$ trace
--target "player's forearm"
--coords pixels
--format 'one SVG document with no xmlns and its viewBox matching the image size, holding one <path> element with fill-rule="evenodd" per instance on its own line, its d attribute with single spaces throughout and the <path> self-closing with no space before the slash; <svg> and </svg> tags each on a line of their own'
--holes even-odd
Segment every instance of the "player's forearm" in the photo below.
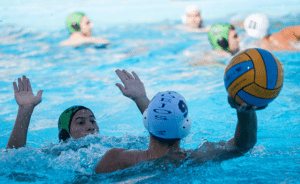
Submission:
<svg viewBox="0 0 300 184">
<path fill-rule="evenodd" d="M 108 40 L 101 38 L 100 37 L 99 42 L 105 44 L 109 44 L 110 42 Z"/>
<path fill-rule="evenodd" d="M 31 116 L 33 111 L 34 107 L 30 105 L 26 106 L 19 106 L 17 117 L 12 131 L 7 145 L 7 149 L 18 148 L 26 146 L 27 133 Z"/>
<path fill-rule="evenodd" d="M 135 99 L 133 99 L 135 102 L 141 113 L 143 114 L 146 109 L 147 109 L 150 102 L 150 101 L 147 96 L 143 96 L 139 97 Z"/>
<path fill-rule="evenodd" d="M 257 140 L 257 121 L 256 112 L 254 111 L 247 111 L 245 112 L 237 112 L 238 119 L 238 123 L 237 125 L 235 134 L 234 138 L 235 146 L 237 146 L 239 148 L 247 150 L 251 149 L 255 144 Z"/>
<path fill-rule="evenodd" d="M 89 37 L 89 42 L 92 43 L 96 43 L 109 44 L 109 41 L 100 37 L 91 37 L 90 39 Z"/>
</svg>

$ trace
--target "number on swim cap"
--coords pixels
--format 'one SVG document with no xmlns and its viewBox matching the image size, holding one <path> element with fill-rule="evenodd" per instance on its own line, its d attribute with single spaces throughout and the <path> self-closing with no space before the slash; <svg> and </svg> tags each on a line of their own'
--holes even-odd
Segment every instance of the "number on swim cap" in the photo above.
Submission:
<svg viewBox="0 0 300 184">
<path fill-rule="evenodd" d="M 257 13 L 256 14 L 252 14 L 247 17 L 244 22 L 244 26 L 245 30 L 249 36 L 256 38 L 261 38 L 259 39 L 266 37 L 269 33 L 269 21 L 265 14 Z"/>
<path fill-rule="evenodd" d="M 249 24 L 248 28 L 252 29 L 256 29 L 256 25 L 257 23 L 255 21 L 251 20 Z"/>
</svg>

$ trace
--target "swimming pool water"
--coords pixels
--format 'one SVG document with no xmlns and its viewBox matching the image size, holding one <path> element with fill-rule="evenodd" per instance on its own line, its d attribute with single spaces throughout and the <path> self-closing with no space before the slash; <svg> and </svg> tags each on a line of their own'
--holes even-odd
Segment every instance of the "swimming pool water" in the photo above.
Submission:
<svg viewBox="0 0 300 184">
<path fill-rule="evenodd" d="M 142 116 L 133 102 L 122 95 L 115 83 L 119 81 L 114 69 L 123 69 L 136 72 L 144 83 L 150 100 L 158 91 L 174 90 L 180 93 L 186 98 L 193 125 L 190 135 L 180 144 L 184 149 L 195 148 L 206 140 L 211 141 L 227 140 L 233 136 L 237 120 L 235 110 L 230 108 L 227 102 L 227 95 L 223 80 L 225 65 L 231 58 L 220 59 L 217 63 L 207 66 L 193 66 L 189 63 L 202 58 L 211 48 L 206 34 L 185 32 L 174 28 L 178 21 L 165 21 L 156 23 L 146 23 L 109 26 L 103 29 L 94 30 L 94 35 L 101 35 L 113 43 L 105 49 L 97 49 L 92 46 L 79 48 L 59 47 L 59 43 L 68 37 L 68 32 L 64 29 L 57 31 L 33 31 L 17 25 L 1 25 L 0 30 L 0 113 L 1 117 L 0 130 L 0 183 L 21 183 L 25 182 L 46 183 L 237 183 L 300 183 L 300 137 L 299 132 L 300 114 L 300 52 L 272 52 L 284 64 L 284 86 L 278 98 L 271 103 L 267 109 L 257 112 L 258 120 L 258 140 L 256 146 L 244 156 L 218 164 L 210 163 L 192 167 L 185 164 L 176 169 L 150 163 L 142 163 L 128 169 L 108 174 L 96 175 L 92 171 L 96 163 L 107 150 L 113 147 L 121 147 L 131 149 L 146 149 L 148 145 L 148 134 L 142 125 Z M 34 93 L 43 88 L 43 101 L 36 107 L 32 116 L 27 139 L 27 147 L 16 150 L 4 151 L 16 117 L 18 107 L 14 99 L 12 82 L 24 74 L 30 79 Z M 68 107 L 76 104 L 85 105 L 93 111 L 100 129 L 100 134 L 58 145 L 58 132 L 57 123 L 60 113 Z M 300 23 L 294 19 L 295 14 L 281 19 L 281 28 L 285 25 L 295 25 Z M 248 38 L 242 45 L 245 49 L 250 43 Z M 215 23 L 219 20 L 208 20 L 207 24 Z M 243 31 L 239 30 L 241 37 L 246 39 Z"/>
</svg>

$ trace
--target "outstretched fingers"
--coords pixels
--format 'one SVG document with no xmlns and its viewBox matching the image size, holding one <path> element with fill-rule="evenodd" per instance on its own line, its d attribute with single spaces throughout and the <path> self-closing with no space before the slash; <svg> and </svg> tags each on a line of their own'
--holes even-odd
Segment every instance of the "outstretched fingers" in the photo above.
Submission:
<svg viewBox="0 0 300 184">
<path fill-rule="evenodd" d="M 133 71 L 132 72 L 132 73 L 135 79 L 139 81 L 141 81 L 137 74 Z"/>
<path fill-rule="evenodd" d="M 31 84 L 29 79 L 27 77 L 27 86 L 28 90 L 27 88 L 28 91 L 32 91 L 32 89 Z"/>
<path fill-rule="evenodd" d="M 237 108 L 237 106 L 236 101 L 235 103 L 233 98 L 229 93 L 228 95 L 228 102 L 232 108 Z"/>
<path fill-rule="evenodd" d="M 130 79 L 134 79 L 132 75 L 130 73 L 123 69 L 122 71 L 123 71 L 126 76 Z"/>
<path fill-rule="evenodd" d="M 24 91 L 22 79 L 21 81 L 21 78 L 18 78 L 18 83 L 19 91 Z"/>
<path fill-rule="evenodd" d="M 118 76 L 125 86 L 126 81 L 126 77 L 124 73 L 118 69 L 115 71 Z"/>
<path fill-rule="evenodd" d="M 232 108 L 238 109 L 236 110 L 240 112 L 251 110 L 256 110 L 256 106 L 252 106 L 246 103 L 239 104 L 234 100 L 230 94 L 228 96 L 228 102 Z"/>
<path fill-rule="evenodd" d="M 25 75 L 24 74 L 22 78 L 24 91 L 27 91 L 28 89 L 28 85 L 27 87 L 28 83 L 28 77 L 27 79 Z"/>
<path fill-rule="evenodd" d="M 246 103 L 243 103 L 239 106 L 238 106 L 237 110 L 240 112 L 247 110 L 248 107 Z"/>
<path fill-rule="evenodd" d="M 15 94 L 19 92 L 19 90 L 17 86 L 16 82 L 13 82 L 13 85 Z"/>
</svg>

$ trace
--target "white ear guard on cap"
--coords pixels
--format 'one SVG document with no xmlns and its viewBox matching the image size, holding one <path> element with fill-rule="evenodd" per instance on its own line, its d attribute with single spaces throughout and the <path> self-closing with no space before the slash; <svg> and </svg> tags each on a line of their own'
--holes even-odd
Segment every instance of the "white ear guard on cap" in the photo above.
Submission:
<svg viewBox="0 0 300 184">
<path fill-rule="evenodd" d="M 187 13 L 195 11 L 199 11 L 199 10 L 198 6 L 194 5 L 190 5 L 186 7 L 185 12 Z"/>
<path fill-rule="evenodd" d="M 143 122 L 146 129 L 153 135 L 160 138 L 165 139 L 181 139 L 185 137 L 189 134 L 191 127 L 191 121 L 188 115 L 188 108 L 185 100 L 181 95 L 176 92 L 172 91 L 167 91 L 165 92 L 161 92 L 156 95 L 149 104 L 148 109 L 145 110 L 143 114 Z"/>
</svg>

